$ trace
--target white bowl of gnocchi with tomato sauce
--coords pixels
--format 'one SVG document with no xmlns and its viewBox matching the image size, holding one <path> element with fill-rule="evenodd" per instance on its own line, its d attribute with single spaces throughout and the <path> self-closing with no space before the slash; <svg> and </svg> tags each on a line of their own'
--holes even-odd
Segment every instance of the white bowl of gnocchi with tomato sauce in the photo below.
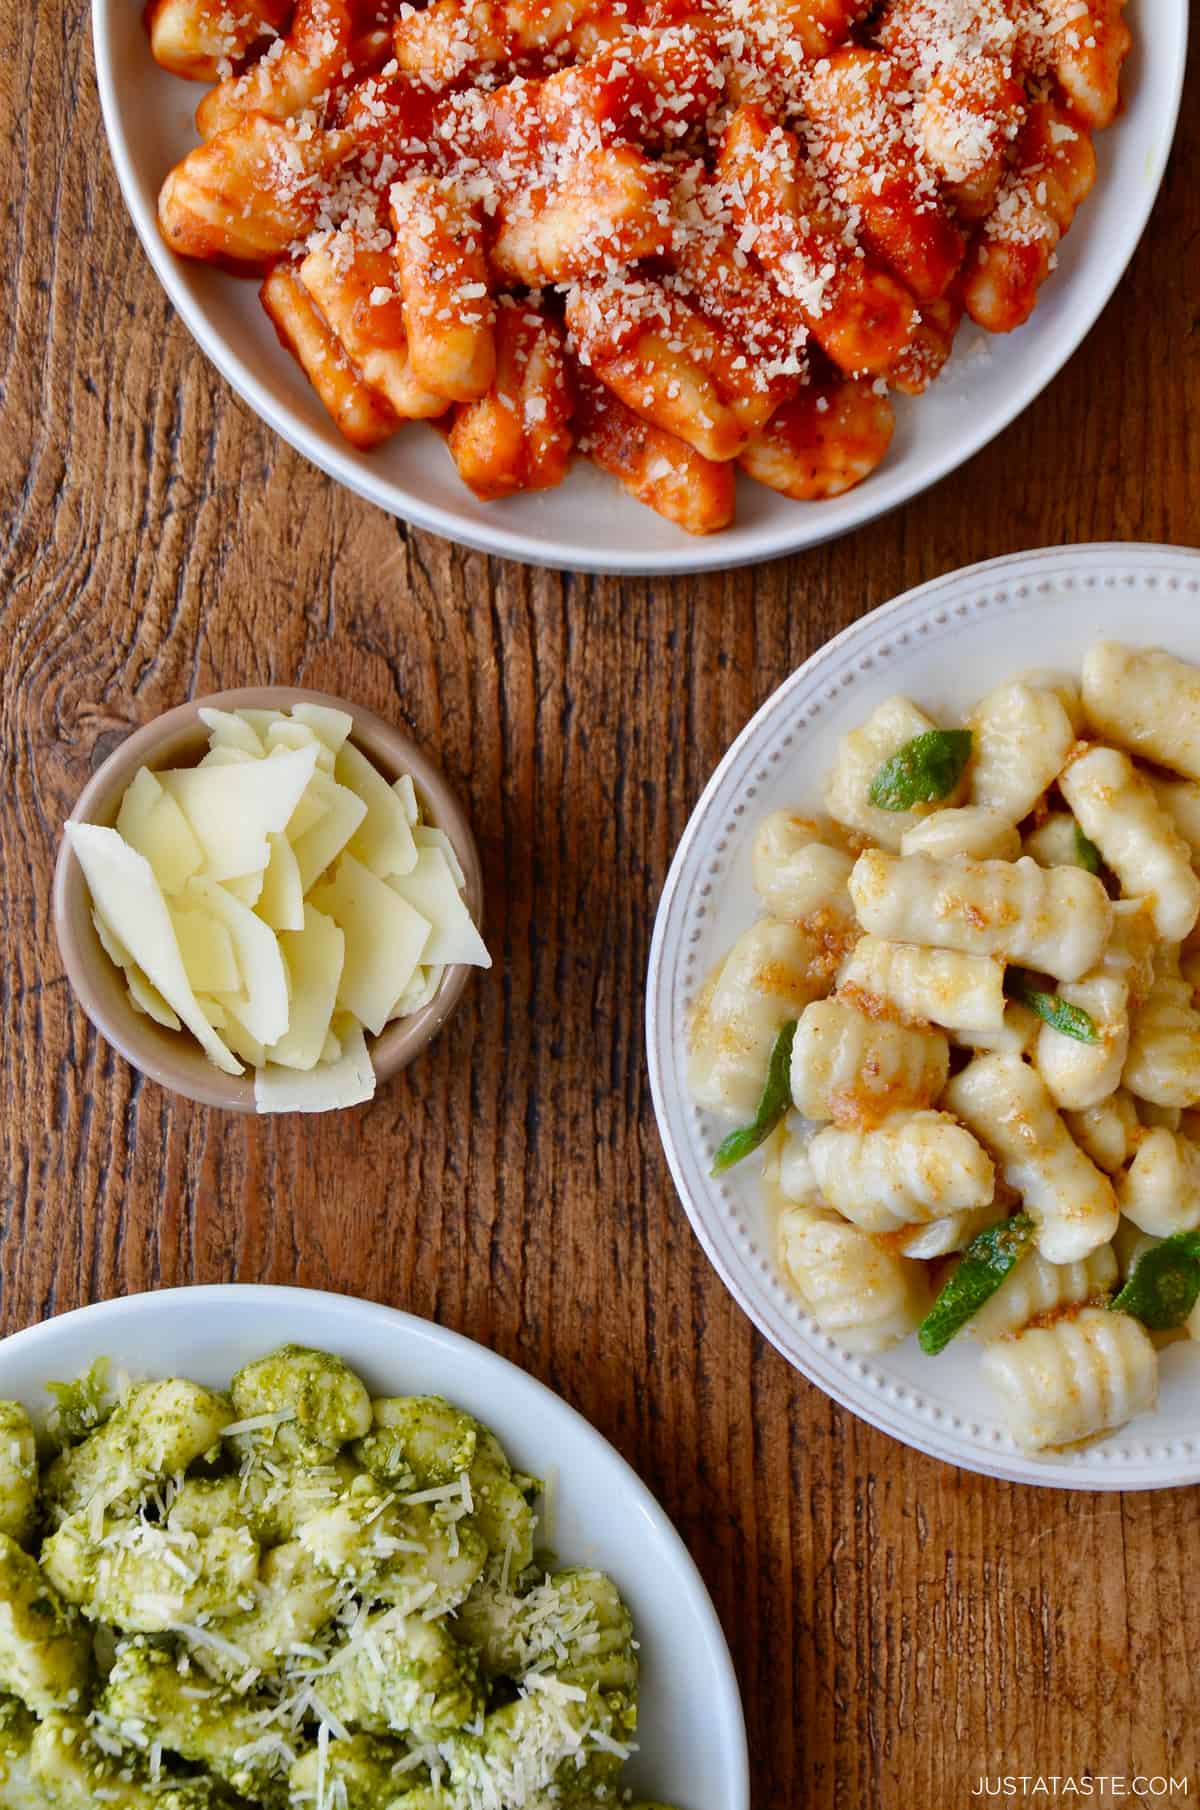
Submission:
<svg viewBox="0 0 1200 1810">
<path fill-rule="evenodd" d="M 570 0 L 361 5 L 355 0 L 152 0 L 144 15 L 117 0 L 92 0 L 98 82 L 117 173 L 138 233 L 168 294 L 205 352 L 252 409 L 319 467 L 397 516 L 477 548 L 549 566 L 642 573 L 724 568 L 793 551 L 853 528 L 920 492 L 980 448 L 1039 394 L 1086 335 L 1123 271 L 1152 207 L 1172 138 L 1184 66 L 1187 0 L 990 1 L 965 9 L 954 0 L 810 0 L 750 10 L 732 0 Z"/>
<path fill-rule="evenodd" d="M 1017 1480 L 1082 1488 L 1139 1488 L 1200 1481 L 1200 555 L 1182 550 L 1094 545 L 992 561 L 918 588 L 847 629 L 781 686 L 731 747 L 696 809 L 666 881 L 651 951 L 647 1019 L 654 1102 L 672 1173 L 696 1232 L 735 1297 L 792 1364 L 853 1411 L 906 1442 L 961 1466 Z"/>
</svg>

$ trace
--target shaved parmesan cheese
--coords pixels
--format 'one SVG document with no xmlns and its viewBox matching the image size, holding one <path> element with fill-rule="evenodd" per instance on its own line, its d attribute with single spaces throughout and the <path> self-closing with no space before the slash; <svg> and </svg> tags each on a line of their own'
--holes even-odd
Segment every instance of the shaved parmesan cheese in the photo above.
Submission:
<svg viewBox="0 0 1200 1810">
<path fill-rule="evenodd" d="M 336 755 L 352 730 L 353 720 L 348 714 L 332 707 L 308 703 L 300 703 L 292 706 L 291 717 L 297 722 L 309 727 L 320 740 Z"/>
<path fill-rule="evenodd" d="M 432 1001 L 441 985 L 445 970 L 441 964 L 429 966 L 419 966 L 404 994 L 400 996 L 392 1010 L 391 1019 L 406 1017 L 422 1009 Z"/>
<path fill-rule="evenodd" d="M 341 1109 L 372 1099 L 375 1089 L 375 1075 L 367 1050 L 361 1027 L 350 1020 L 338 1020 L 342 1054 L 337 1061 L 302 1073 L 270 1063 L 258 1069 L 255 1078 L 255 1102 L 258 1113 L 293 1111 L 312 1112 Z"/>
<path fill-rule="evenodd" d="M 316 749 L 316 764 L 322 771 L 333 772 L 334 754 L 309 726 L 281 716 L 271 726 L 267 733 L 266 740 L 270 755 L 277 755 L 282 751 L 299 750 L 311 747 Z"/>
<path fill-rule="evenodd" d="M 302 909 L 302 930 L 282 933 L 279 940 L 292 980 L 289 1022 L 286 1032 L 270 1047 L 270 1062 L 298 1070 L 311 1069 L 324 1059 L 324 1047 L 330 1033 L 344 963 L 345 935 L 333 920 L 307 902 Z"/>
<path fill-rule="evenodd" d="M 285 833 L 292 846 L 328 812 L 330 800 L 311 780 L 286 826 Z"/>
<path fill-rule="evenodd" d="M 238 1057 L 268 1075 L 257 1100 L 260 1110 L 319 1110 L 370 1098 L 375 1082 L 362 1035 L 426 1008 L 437 997 L 449 962 L 490 966 L 490 958 L 461 895 L 464 880 L 454 847 L 443 831 L 425 823 L 411 775 L 390 783 L 350 739 L 352 718 L 322 705 L 299 705 L 292 711 L 200 709 L 211 746 L 195 768 L 139 773 L 122 800 L 120 821 L 129 835 L 82 826 L 96 872 L 92 918 L 106 955 L 124 971 L 130 1005 L 173 1030 L 189 1029 L 224 1072 L 241 1074 Z"/>
<path fill-rule="evenodd" d="M 244 765 L 257 758 L 244 750 L 229 744 L 213 746 L 197 764 L 199 768 L 222 767 Z"/>
<path fill-rule="evenodd" d="M 188 980 L 165 900 L 149 862 L 127 844 L 116 830 L 69 820 L 64 829 L 82 868 L 96 909 L 108 923 L 119 927 L 120 941 L 132 950 L 143 972 L 224 1073 L 241 1074 L 241 1066 L 204 1017 Z M 188 886 L 200 884 L 193 878 Z"/>
<path fill-rule="evenodd" d="M 256 873 L 229 879 L 223 882 L 224 889 L 240 902 L 251 908 L 256 906 L 260 898 L 264 882 L 265 870 L 261 870 Z"/>
<path fill-rule="evenodd" d="M 421 814 L 412 777 L 407 773 L 401 775 L 394 783 L 393 789 L 401 799 L 410 827 L 419 824 Z"/>
<path fill-rule="evenodd" d="M 219 881 L 261 872 L 269 860 L 268 834 L 283 831 L 313 776 L 317 760 L 317 747 L 286 751 L 275 758 L 246 763 L 246 770 L 232 766 L 185 769 L 165 772 L 158 777 L 178 803 L 204 851 L 206 878 Z"/>
<path fill-rule="evenodd" d="M 209 913 L 195 908 L 184 908 L 171 911 L 172 922 L 189 981 L 197 995 L 238 991 L 243 985 L 230 933 L 224 924 Z"/>
<path fill-rule="evenodd" d="M 376 1035 L 382 1031 L 395 1003 L 409 983 L 431 934 L 431 922 L 349 853 L 340 859 L 334 878 L 313 895 L 313 902 L 335 920 L 346 934 L 345 960 L 338 995 L 339 1001 Z"/>
<path fill-rule="evenodd" d="M 256 909 L 259 916 L 276 931 L 299 931 L 304 925 L 303 889 L 296 857 L 286 834 L 272 834 L 268 839 L 271 851 Z"/>
<path fill-rule="evenodd" d="M 181 810 L 149 769 L 141 768 L 123 795 L 115 827 L 123 840 L 148 861 L 162 890 L 169 895 L 180 892 L 189 878 L 203 867 L 204 853 Z"/>
<path fill-rule="evenodd" d="M 403 801 L 373 765 L 353 744 L 346 742 L 337 755 L 335 774 L 338 782 L 356 794 L 367 807 L 366 815 L 349 844 L 350 852 L 381 879 L 409 873 L 417 863 L 417 851 Z"/>
<path fill-rule="evenodd" d="M 97 908 L 92 910 L 92 921 L 101 945 L 116 967 L 125 968 L 133 961 L 128 951 Z"/>
<path fill-rule="evenodd" d="M 238 1013 L 238 1007 L 246 1004 L 239 995 L 226 995 L 219 1003 L 225 1011 L 224 1035 L 230 1046 L 248 1066 L 259 1070 L 266 1060 L 266 1049 L 263 1043 L 253 1036 Z"/>
<path fill-rule="evenodd" d="M 324 773 L 314 773 L 309 791 L 325 805 L 323 813 L 313 826 L 300 835 L 290 837 L 299 868 L 303 888 L 306 895 L 313 885 L 344 849 L 366 815 L 366 807 L 362 800 Z"/>
<path fill-rule="evenodd" d="M 238 1003 L 231 994 L 217 994 L 219 1000 L 258 1042 L 269 1046 L 287 1032 L 289 1015 L 287 979 L 278 941 L 273 930 L 224 888 L 205 878 L 196 878 L 189 882 L 187 898 L 217 917 L 231 935 L 246 998 Z"/>
<path fill-rule="evenodd" d="M 181 1028 L 180 1019 L 136 964 L 132 962 L 126 969 L 127 984 L 130 1001 L 134 1009 L 148 1016 L 166 1028 L 177 1031 Z"/>
<path fill-rule="evenodd" d="M 274 709 L 268 709 L 248 707 L 239 707 L 233 714 L 247 724 L 254 732 L 261 746 L 265 748 L 265 735 L 271 724 L 278 718 L 279 712 Z"/>
<path fill-rule="evenodd" d="M 411 873 L 394 877 L 388 883 L 434 927 L 421 957 L 425 963 L 436 964 L 463 963 L 490 968 L 491 958 L 462 898 L 446 856 L 441 847 L 426 847 L 419 850 L 416 865 Z"/>
<path fill-rule="evenodd" d="M 454 876 L 456 885 L 460 891 L 466 887 L 466 876 L 451 839 L 445 831 L 432 825 L 421 825 L 413 830 L 414 841 L 418 848 L 437 848 L 441 850 L 447 861 Z"/>
<path fill-rule="evenodd" d="M 258 733 L 243 715 L 209 707 L 199 707 L 198 714 L 200 719 L 210 731 L 210 749 L 221 747 L 231 747 L 239 749 L 252 758 L 261 758 L 264 752 L 263 744 Z"/>
</svg>

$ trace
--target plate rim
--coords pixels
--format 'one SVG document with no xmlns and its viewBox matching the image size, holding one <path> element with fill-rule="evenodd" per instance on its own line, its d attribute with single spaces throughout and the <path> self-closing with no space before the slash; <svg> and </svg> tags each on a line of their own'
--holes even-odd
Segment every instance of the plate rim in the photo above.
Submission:
<svg viewBox="0 0 1200 1810">
<path fill-rule="evenodd" d="M 1014 382 L 1004 402 L 931 459 L 926 471 L 916 473 L 879 497 L 869 483 L 853 493 L 860 500 L 852 517 L 824 528 L 816 517 L 811 530 L 800 525 L 809 519 L 797 514 L 795 531 L 789 532 L 785 519 L 726 552 L 724 533 L 698 538 L 680 533 L 680 544 L 654 551 L 582 553 L 569 541 L 506 528 L 498 517 L 495 526 L 464 522 L 448 507 L 421 499 L 396 481 L 376 477 L 356 463 L 349 449 L 327 448 L 285 403 L 277 403 L 188 292 L 175 259 L 160 237 L 153 211 L 143 202 L 128 142 L 119 127 L 120 99 L 108 19 L 115 0 L 91 0 L 94 59 L 105 133 L 125 207 L 152 267 L 173 308 L 202 351 L 242 402 L 290 447 L 332 479 L 400 521 L 481 553 L 555 571 L 628 577 L 682 576 L 736 569 L 791 555 L 853 533 L 927 492 L 1003 433 L 1062 371 L 1090 333 L 1126 273 L 1157 203 L 1175 139 L 1187 67 L 1190 18 L 1188 0 L 1163 0 L 1174 28 L 1162 55 L 1174 54 L 1174 66 L 1163 65 L 1168 94 L 1153 159 L 1143 171 L 1138 202 L 1124 213 L 1106 245 L 1107 255 L 1075 274 L 1075 320 L 1058 352 L 1030 360 L 1028 375 L 1015 360 Z M 1144 33 L 1138 48 L 1146 56 L 1149 36 Z"/>
<path fill-rule="evenodd" d="M 670 1059 L 669 998 L 663 954 L 692 850 L 710 828 L 705 821 L 722 789 L 764 723 L 786 710 L 791 695 L 865 635 L 874 639 L 907 609 L 933 610 L 940 594 L 1004 574 L 1015 586 L 1057 564 L 1070 563 L 1073 569 L 1109 568 L 1121 560 L 1142 571 L 1158 562 L 1200 580 L 1200 549 L 1155 542 L 1106 541 L 1032 549 L 972 563 L 913 586 L 861 616 L 818 647 L 767 696 L 732 741 L 705 784 L 676 847 L 660 894 L 647 963 L 645 1029 L 648 1070 L 656 1125 L 676 1195 L 699 1242 L 722 1283 L 762 1336 L 804 1380 L 892 1439 L 955 1468 L 1031 1487 L 1103 1492 L 1177 1488 L 1200 1483 L 1200 1449 L 1170 1477 L 1160 1474 L 1167 1458 L 1133 1459 L 1110 1471 L 1084 1472 L 1057 1459 L 999 1451 L 994 1457 L 982 1446 L 965 1448 L 914 1414 L 907 1415 L 901 1432 L 879 1404 L 801 1359 L 777 1332 L 742 1279 L 745 1266 L 731 1267 L 691 1195 L 668 1112 L 675 1074 Z M 860 1361 L 819 1329 L 847 1369 Z"/>
<path fill-rule="evenodd" d="M 251 1316 L 256 1306 L 299 1307 L 301 1303 L 319 1302 L 326 1311 L 385 1327 L 403 1326 L 406 1335 L 479 1362 L 527 1388 L 567 1417 L 582 1436 L 594 1443 L 622 1476 L 638 1513 L 672 1551 L 702 1623 L 723 1699 L 722 1709 L 732 1737 L 731 1768 L 738 1775 L 735 1799 L 722 1810 L 750 1810 L 749 1748 L 741 1690 L 725 1633 L 706 1583 L 679 1530 L 632 1465 L 590 1420 L 556 1391 L 516 1363 L 469 1336 L 401 1308 L 349 1293 L 284 1284 L 231 1282 L 182 1285 L 105 1298 L 54 1314 L 0 1338 L 0 1371 L 7 1352 L 19 1347 L 23 1354 L 53 1340 L 54 1331 L 67 1323 L 96 1323 L 138 1316 L 152 1306 L 178 1301 L 200 1310 L 215 1298 L 239 1300 Z"/>
</svg>

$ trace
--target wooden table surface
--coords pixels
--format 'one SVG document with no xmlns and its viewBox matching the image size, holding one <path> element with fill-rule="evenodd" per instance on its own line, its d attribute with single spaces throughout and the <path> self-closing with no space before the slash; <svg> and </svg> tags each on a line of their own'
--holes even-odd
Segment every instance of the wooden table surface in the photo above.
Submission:
<svg viewBox="0 0 1200 1810">
<path fill-rule="evenodd" d="M 0 899 L 8 942 L 0 976 L 0 1330 L 118 1293 L 195 1282 L 263 1280 L 362 1293 L 431 1317 L 496 1347 L 566 1396 L 633 1461 L 682 1530 L 721 1612 L 744 1689 L 758 1810 L 958 1810 L 986 1774 L 1186 1774 L 1200 1798 L 1200 1492 L 1101 1496 L 1033 1491 L 954 1472 L 864 1427 L 790 1370 L 733 1304 L 701 1252 L 673 1193 L 655 1129 L 642 1046 L 643 977 L 655 905 L 676 842 L 711 768 L 758 703 L 825 638 L 901 589 L 979 558 L 1076 539 L 1200 540 L 1200 56 L 1194 55 L 1174 159 L 1149 233 L 1099 326 L 1041 400 L 990 448 L 923 498 L 850 539 L 755 571 L 651 583 L 536 572 L 461 551 L 379 514 L 310 468 L 235 400 L 172 314 L 128 223 L 103 139 L 83 0 L 6 0 L 0 82 L 6 256 L 1 260 Z M 48 892 L 60 826 L 92 768 L 126 731 L 193 693 L 256 682 L 299 682 L 362 701 L 437 751 L 470 808 L 484 854 L 494 966 L 423 1061 L 365 1108 L 339 1116 L 257 1123 L 193 1108 L 144 1083 L 95 1036 L 69 993 L 51 929 Z"/>
</svg>

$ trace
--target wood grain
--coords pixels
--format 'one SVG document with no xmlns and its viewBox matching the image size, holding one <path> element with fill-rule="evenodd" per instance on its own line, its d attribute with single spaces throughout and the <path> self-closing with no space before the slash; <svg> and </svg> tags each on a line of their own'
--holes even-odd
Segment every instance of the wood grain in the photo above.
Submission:
<svg viewBox="0 0 1200 1810">
<path fill-rule="evenodd" d="M 1175 1773 L 1200 1797 L 1200 1498 L 1196 1491 L 1100 1498 L 1023 1490 L 953 1472 L 891 1443 L 829 1403 L 761 1342 L 708 1267 L 673 1196 L 656 1135 L 642 1054 L 642 981 L 654 908 L 671 853 L 705 778 L 744 719 L 806 654 L 865 610 L 929 576 L 1002 552 L 1088 537 L 1200 542 L 1200 62 L 1193 56 L 1176 154 L 1149 233 L 1100 324 L 1039 404 L 956 476 L 860 536 L 760 570 L 666 583 L 583 578 L 506 566 L 410 531 L 339 490 L 295 456 L 232 397 L 174 318 L 127 223 L 103 142 L 82 0 L 8 0 L 0 9 L 0 115 L 7 256 L 0 263 L 0 845 L 5 954 L 0 970 L 0 1324 L 6 1332 L 87 1300 L 160 1285 L 234 1279 L 291 1282 L 371 1294 L 458 1328 L 510 1355 L 579 1406 L 639 1468 L 682 1529 L 721 1610 L 744 1687 L 759 1810 L 958 1810 L 984 1773 Z M 309 683 L 361 700 L 439 751 L 481 834 L 496 964 L 422 1063 L 354 1115 L 260 1124 L 218 1117 L 163 1096 L 99 1042 L 69 997 L 49 923 L 48 888 L 59 827 L 90 770 L 125 730 L 196 691 L 272 680 Z"/>
</svg>

